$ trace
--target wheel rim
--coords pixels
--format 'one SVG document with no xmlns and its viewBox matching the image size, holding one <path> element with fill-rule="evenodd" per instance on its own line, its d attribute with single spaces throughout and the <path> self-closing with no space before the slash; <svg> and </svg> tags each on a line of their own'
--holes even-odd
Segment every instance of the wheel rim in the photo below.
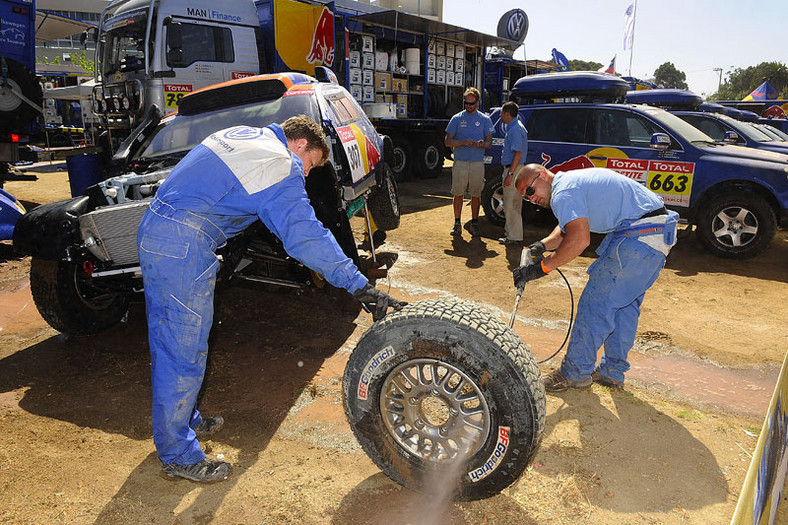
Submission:
<svg viewBox="0 0 788 525">
<path fill-rule="evenodd" d="M 407 155 L 404 149 L 400 146 L 395 146 L 393 149 L 393 162 L 391 166 L 392 171 L 397 174 L 404 172 L 405 167 L 407 160 Z"/>
<path fill-rule="evenodd" d="M 424 156 L 424 161 L 425 165 L 428 170 L 433 170 L 438 169 L 439 163 L 442 159 L 441 153 L 437 147 L 433 146 L 429 146 L 425 149 Z"/>
<path fill-rule="evenodd" d="M 743 247 L 754 241 L 757 236 L 759 229 L 759 224 L 756 216 L 752 211 L 740 206 L 730 206 L 720 210 L 712 219 L 712 232 L 717 242 L 729 247 Z"/>
<path fill-rule="evenodd" d="M 502 220 L 505 220 L 504 210 L 503 195 L 503 185 L 498 185 L 495 189 L 491 195 L 490 200 L 491 208 L 496 215 Z"/>
<path fill-rule="evenodd" d="M 491 423 L 489 407 L 479 387 L 461 370 L 443 361 L 432 359 L 417 359 L 407 361 L 390 372 L 383 383 L 380 401 L 380 408 L 386 428 L 393 439 L 405 450 L 424 461 L 432 463 L 445 463 L 471 456 L 480 449 L 488 437 Z"/>
<path fill-rule="evenodd" d="M 84 305 L 93 310 L 100 311 L 105 310 L 110 307 L 117 296 L 116 294 L 102 293 L 92 289 L 86 281 L 90 277 L 84 276 L 78 267 L 75 267 L 72 272 L 74 288 L 77 296 Z"/>
<path fill-rule="evenodd" d="M 395 216 L 399 217 L 400 213 L 397 196 L 396 188 L 393 181 L 391 176 L 386 176 L 386 185 L 388 194 L 392 209 L 395 215 Z"/>
</svg>

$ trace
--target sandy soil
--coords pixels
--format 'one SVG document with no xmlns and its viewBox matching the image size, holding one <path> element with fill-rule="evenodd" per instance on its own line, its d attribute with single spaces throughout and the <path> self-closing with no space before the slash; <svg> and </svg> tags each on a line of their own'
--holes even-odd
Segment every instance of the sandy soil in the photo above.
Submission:
<svg viewBox="0 0 788 525">
<path fill-rule="evenodd" d="M 208 486 L 165 480 L 160 474 L 151 438 L 149 364 L 143 308 L 133 304 L 127 322 L 106 333 L 91 337 L 65 337 L 47 326 L 34 309 L 28 283 L 29 259 L 16 257 L 7 242 L 0 246 L 0 523 L 154 523 L 158 524 L 321 523 L 463 524 L 468 523 L 722 523 L 730 520 L 788 342 L 784 323 L 788 288 L 788 238 L 782 230 L 765 254 L 746 262 L 721 260 L 704 253 L 690 234 L 678 243 L 657 283 L 646 296 L 626 391 L 617 393 L 595 385 L 591 390 L 548 396 L 545 436 L 532 467 L 504 493 L 482 501 L 455 503 L 413 493 L 389 481 L 361 451 L 345 421 L 341 401 L 341 377 L 347 357 L 372 320 L 342 293 L 277 293 L 250 286 L 233 286 L 219 296 L 209 367 L 201 407 L 205 413 L 222 413 L 226 427 L 203 445 L 212 456 L 220 454 L 234 465 L 228 481 Z M 383 249 L 400 255 L 388 278 L 377 285 L 410 302 L 428 297 L 459 297 L 508 320 L 515 300 L 510 271 L 520 252 L 497 244 L 501 229 L 482 220 L 482 239 L 452 239 L 448 172 L 435 181 L 413 181 L 400 185 L 404 214 L 401 228 L 391 233 Z M 569 316 L 569 293 L 559 276 L 528 284 L 514 327 L 538 359 L 545 359 L 561 344 Z M 7 183 L 5 187 L 28 207 L 69 196 L 62 163 L 38 172 L 39 182 Z M 587 278 L 584 269 L 594 260 L 591 250 L 563 269 L 577 299 Z M 527 226 L 527 241 L 544 236 L 548 227 Z M 545 372 L 557 366 L 559 357 L 541 365 Z M 788 519 L 783 500 L 780 519 Z"/>
</svg>

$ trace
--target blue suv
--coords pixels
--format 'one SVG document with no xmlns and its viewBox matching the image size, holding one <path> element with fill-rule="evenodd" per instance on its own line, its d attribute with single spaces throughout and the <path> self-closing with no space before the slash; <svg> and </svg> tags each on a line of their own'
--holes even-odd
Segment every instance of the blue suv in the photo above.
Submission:
<svg viewBox="0 0 788 525">
<path fill-rule="evenodd" d="M 528 130 L 529 146 L 525 162 L 542 164 L 555 172 L 595 166 L 610 168 L 642 183 L 661 196 L 667 205 L 696 227 L 696 237 L 710 251 L 719 257 L 738 258 L 752 257 L 765 249 L 774 237 L 778 226 L 788 224 L 788 156 L 718 142 L 678 117 L 658 107 L 622 103 L 630 84 L 617 77 L 601 73 L 570 72 L 528 76 L 517 81 L 511 91 L 520 104 L 520 118 Z M 501 225 L 503 218 L 500 159 L 505 131 L 500 118 L 500 107 L 490 112 L 496 131 L 492 146 L 487 152 L 486 186 L 482 199 L 486 217 Z"/>
</svg>

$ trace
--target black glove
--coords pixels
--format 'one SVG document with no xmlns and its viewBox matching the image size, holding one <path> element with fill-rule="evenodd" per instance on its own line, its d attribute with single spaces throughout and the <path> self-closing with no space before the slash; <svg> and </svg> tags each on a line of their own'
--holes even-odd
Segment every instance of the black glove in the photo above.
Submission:
<svg viewBox="0 0 788 525">
<path fill-rule="evenodd" d="M 547 249 L 542 241 L 537 241 L 534 243 L 527 247 L 531 252 L 531 259 L 538 265 L 544 258 L 544 253 Z"/>
<path fill-rule="evenodd" d="M 544 276 L 548 274 L 543 269 L 540 263 L 528 263 L 513 270 L 514 285 L 518 289 L 524 287 L 526 283 Z"/>
<path fill-rule="evenodd" d="M 408 303 L 394 299 L 384 292 L 375 288 L 372 284 L 368 283 L 362 288 L 352 294 L 357 300 L 361 302 L 363 308 L 368 312 L 372 313 L 374 322 L 382 319 L 387 313 L 389 306 L 395 310 L 400 310 Z"/>
</svg>

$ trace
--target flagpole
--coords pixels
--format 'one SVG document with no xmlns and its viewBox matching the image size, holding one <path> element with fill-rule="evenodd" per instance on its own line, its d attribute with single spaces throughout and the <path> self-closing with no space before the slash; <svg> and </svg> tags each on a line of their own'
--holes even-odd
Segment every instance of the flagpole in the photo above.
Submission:
<svg viewBox="0 0 788 525">
<path fill-rule="evenodd" d="M 631 69 L 632 71 L 632 63 L 634 43 L 634 37 L 636 20 L 637 10 L 637 0 L 634 0 L 633 18 L 632 31 L 632 38 L 630 48 L 630 54 L 629 69 L 628 76 L 632 76 Z"/>
</svg>

